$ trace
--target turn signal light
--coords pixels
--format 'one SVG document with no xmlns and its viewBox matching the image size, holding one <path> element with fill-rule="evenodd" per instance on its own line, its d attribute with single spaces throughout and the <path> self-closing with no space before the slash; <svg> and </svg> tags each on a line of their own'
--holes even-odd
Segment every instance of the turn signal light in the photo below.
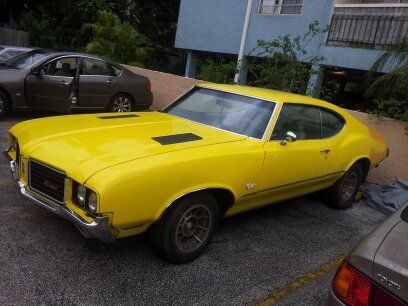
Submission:
<svg viewBox="0 0 408 306">
<path fill-rule="evenodd" d="M 372 280 L 357 270 L 347 262 L 343 262 L 340 267 L 339 267 L 333 280 L 332 287 L 333 291 L 337 298 L 347 305 L 350 306 L 375 306 L 379 305 L 400 306 L 406 305 L 400 301 L 390 293 L 376 284 L 373 284 Z"/>
</svg>

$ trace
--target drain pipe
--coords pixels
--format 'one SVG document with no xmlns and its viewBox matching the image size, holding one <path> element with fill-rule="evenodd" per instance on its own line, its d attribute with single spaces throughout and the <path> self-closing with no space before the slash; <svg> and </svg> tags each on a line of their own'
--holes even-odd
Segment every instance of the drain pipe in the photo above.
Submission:
<svg viewBox="0 0 408 306">
<path fill-rule="evenodd" d="M 248 0 L 247 5 L 246 12 L 243 29 L 238 57 L 237 66 L 237 72 L 235 75 L 234 82 L 239 84 L 240 80 L 240 76 L 241 68 L 244 58 L 244 52 L 245 48 L 248 29 L 252 8 L 253 0 Z"/>
</svg>

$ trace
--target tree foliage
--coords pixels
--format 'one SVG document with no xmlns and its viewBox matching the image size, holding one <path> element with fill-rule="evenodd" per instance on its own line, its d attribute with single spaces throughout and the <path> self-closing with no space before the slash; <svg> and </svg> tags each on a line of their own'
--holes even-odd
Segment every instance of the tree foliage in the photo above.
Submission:
<svg viewBox="0 0 408 306">
<path fill-rule="evenodd" d="M 248 65 L 249 77 L 251 80 L 250 85 L 297 93 L 305 93 L 310 75 L 320 73 L 317 71 L 313 70 L 313 66 L 321 63 L 325 57 L 310 54 L 308 48 L 308 44 L 320 34 L 326 30 L 320 29 L 318 21 L 316 21 L 308 26 L 308 31 L 303 35 L 292 36 L 288 34 L 269 41 L 259 40 L 257 46 L 250 54 L 250 61 Z"/>
<path fill-rule="evenodd" d="M 139 33 L 128 23 L 120 21 L 116 15 L 110 12 L 102 11 L 98 13 L 97 22 L 90 24 L 85 24 L 83 30 L 92 29 L 93 40 L 87 44 L 85 50 L 90 53 L 99 55 L 121 63 L 142 67 L 143 67 L 149 58 L 152 50 L 149 46 L 149 42 L 147 38 Z"/>
<path fill-rule="evenodd" d="M 373 65 L 369 73 L 366 81 L 367 85 L 366 96 L 373 99 L 377 98 L 384 99 L 392 98 L 397 99 L 408 99 L 408 39 L 405 39 L 389 50 L 385 51 L 376 61 Z M 379 73 L 384 70 L 389 72 L 385 74 L 381 75 Z"/>
</svg>

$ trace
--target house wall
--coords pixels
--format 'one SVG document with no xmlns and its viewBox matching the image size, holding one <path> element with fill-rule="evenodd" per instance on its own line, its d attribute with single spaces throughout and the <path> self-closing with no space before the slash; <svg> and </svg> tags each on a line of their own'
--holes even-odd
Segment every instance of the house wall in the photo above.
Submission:
<svg viewBox="0 0 408 306">
<path fill-rule="evenodd" d="M 179 19 L 175 45 L 178 48 L 230 54 L 238 54 L 243 26 L 247 1 L 241 0 L 181 0 Z M 253 0 L 253 6 L 248 31 L 245 53 L 247 56 L 256 46 L 258 40 L 271 40 L 285 34 L 298 35 L 303 35 L 307 30 L 308 25 L 317 19 L 322 27 L 329 26 L 335 0 L 305 0 L 301 15 L 264 15 L 258 14 L 259 0 Z M 315 38 L 307 47 L 309 55 L 323 55 L 326 59 L 326 65 L 355 69 L 368 70 L 383 51 L 344 47 L 326 46 L 326 33 Z"/>
</svg>

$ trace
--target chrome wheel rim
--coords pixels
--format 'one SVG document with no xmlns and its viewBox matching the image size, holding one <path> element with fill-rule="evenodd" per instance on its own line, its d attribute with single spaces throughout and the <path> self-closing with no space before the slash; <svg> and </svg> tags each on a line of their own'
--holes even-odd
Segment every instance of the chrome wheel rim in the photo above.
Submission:
<svg viewBox="0 0 408 306">
<path fill-rule="evenodd" d="M 357 186 L 357 184 L 358 178 L 356 173 L 352 172 L 346 178 L 343 184 L 342 193 L 341 197 L 342 201 L 346 202 L 346 201 L 350 200 L 354 193 Z"/>
<path fill-rule="evenodd" d="M 4 102 L 2 98 L 0 96 L 0 113 L 3 113 L 4 109 Z"/>
<path fill-rule="evenodd" d="M 118 97 L 113 101 L 113 111 L 116 112 L 130 112 L 132 109 L 132 104 L 129 98 L 122 96 Z"/>
<path fill-rule="evenodd" d="M 182 252 L 189 253 L 194 251 L 200 248 L 206 241 L 210 233 L 213 222 L 212 216 L 210 210 L 204 205 L 198 204 L 189 208 L 183 215 L 180 219 L 177 225 L 176 238 L 176 242 L 177 246 Z"/>
</svg>

